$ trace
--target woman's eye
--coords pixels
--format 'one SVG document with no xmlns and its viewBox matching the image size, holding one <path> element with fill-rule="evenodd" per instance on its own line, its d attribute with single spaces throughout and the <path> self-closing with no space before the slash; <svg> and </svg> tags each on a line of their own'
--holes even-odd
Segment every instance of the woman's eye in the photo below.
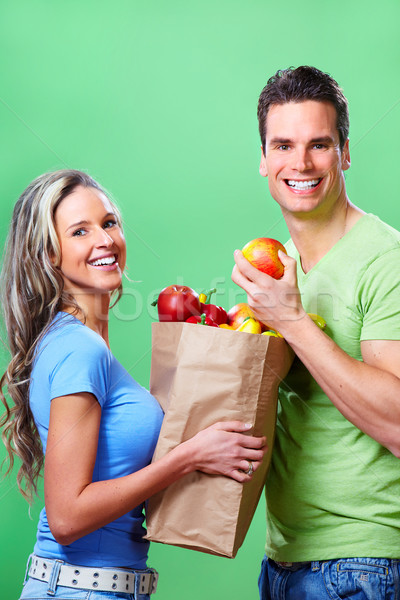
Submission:
<svg viewBox="0 0 400 600">
<path fill-rule="evenodd" d="M 117 225 L 117 224 L 116 220 L 112 219 L 110 219 L 106 221 L 103 226 L 105 228 L 113 227 L 113 226 Z"/>
<path fill-rule="evenodd" d="M 85 230 L 81 228 L 73 232 L 73 236 L 77 237 L 81 236 L 85 234 Z"/>
</svg>

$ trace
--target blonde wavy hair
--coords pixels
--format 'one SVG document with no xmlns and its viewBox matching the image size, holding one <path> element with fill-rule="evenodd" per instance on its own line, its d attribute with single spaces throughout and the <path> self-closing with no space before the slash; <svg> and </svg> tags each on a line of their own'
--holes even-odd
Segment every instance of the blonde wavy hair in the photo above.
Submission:
<svg viewBox="0 0 400 600">
<path fill-rule="evenodd" d="M 84 172 L 73 170 L 60 170 L 39 176 L 24 191 L 15 205 L 5 249 L 1 280 L 1 297 L 11 359 L 0 381 L 0 397 L 5 407 L 5 411 L 0 420 L 3 441 L 8 453 L 7 475 L 13 468 L 15 455 L 22 461 L 17 474 L 17 484 L 22 495 L 31 503 L 34 495 L 37 491 L 37 481 L 44 463 L 43 449 L 29 404 L 29 388 L 30 376 L 36 348 L 59 309 L 67 307 L 76 313 L 80 309 L 74 298 L 64 291 L 63 279 L 56 265 L 60 263 L 60 247 L 55 228 L 55 212 L 61 201 L 73 192 L 78 186 L 95 188 L 103 193 L 110 199 L 109 195 L 97 182 Z M 122 226 L 120 214 L 114 203 L 110 200 L 119 225 Z M 113 293 L 120 299 L 122 291 L 121 287 Z M 5 392 L 13 402 L 7 401 Z"/>
</svg>

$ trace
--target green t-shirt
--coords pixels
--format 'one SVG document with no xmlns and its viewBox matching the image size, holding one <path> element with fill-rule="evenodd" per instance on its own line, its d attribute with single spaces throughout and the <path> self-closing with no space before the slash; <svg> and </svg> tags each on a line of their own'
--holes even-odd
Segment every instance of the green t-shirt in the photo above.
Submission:
<svg viewBox="0 0 400 600">
<path fill-rule="evenodd" d="M 282 561 L 308 561 L 361 556 L 400 558 L 400 461 L 385 448 L 351 424 L 334 406 L 297 357 L 280 390 L 276 437 L 266 489 L 267 507 L 267 533 L 266 554 L 272 559 Z M 288 253 L 298 261 L 297 275 L 303 306 L 307 312 L 320 314 L 327 322 L 326 332 L 346 353 L 361 361 L 360 341 L 373 339 L 400 340 L 400 233 L 371 215 L 364 215 L 344 237 L 305 275 L 302 270 L 297 252 L 291 240 L 287 245 Z"/>
</svg>

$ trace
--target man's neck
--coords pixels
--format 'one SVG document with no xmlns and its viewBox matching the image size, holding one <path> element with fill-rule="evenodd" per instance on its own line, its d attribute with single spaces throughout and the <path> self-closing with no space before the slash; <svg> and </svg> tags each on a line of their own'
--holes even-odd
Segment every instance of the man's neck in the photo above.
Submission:
<svg viewBox="0 0 400 600">
<path fill-rule="evenodd" d="M 290 214 L 283 214 L 292 239 L 300 255 L 302 269 L 306 273 L 316 265 L 329 251 L 355 224 L 365 213 L 362 210 L 351 204 L 346 198 L 346 202 L 333 213 L 329 215 L 313 216 L 309 218 Z"/>
</svg>

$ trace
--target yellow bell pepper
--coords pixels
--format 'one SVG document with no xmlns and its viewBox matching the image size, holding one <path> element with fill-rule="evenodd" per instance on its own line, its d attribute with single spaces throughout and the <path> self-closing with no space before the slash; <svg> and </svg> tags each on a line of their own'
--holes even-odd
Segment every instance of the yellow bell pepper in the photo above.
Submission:
<svg viewBox="0 0 400 600">
<path fill-rule="evenodd" d="M 319 315 L 312 313 L 307 313 L 308 315 L 319 328 L 324 329 L 325 329 L 327 324 L 325 320 Z"/>
<path fill-rule="evenodd" d="M 283 338 L 283 337 L 278 331 L 274 330 L 270 330 L 262 333 L 262 335 L 264 335 L 274 337 Z"/>
<path fill-rule="evenodd" d="M 261 332 L 261 325 L 259 321 L 253 318 L 249 317 L 247 317 L 236 331 L 246 332 L 249 333 L 260 334 Z"/>
<path fill-rule="evenodd" d="M 200 303 L 206 303 L 207 299 L 207 295 L 204 293 L 200 293 L 199 295 L 199 299 Z"/>
</svg>

